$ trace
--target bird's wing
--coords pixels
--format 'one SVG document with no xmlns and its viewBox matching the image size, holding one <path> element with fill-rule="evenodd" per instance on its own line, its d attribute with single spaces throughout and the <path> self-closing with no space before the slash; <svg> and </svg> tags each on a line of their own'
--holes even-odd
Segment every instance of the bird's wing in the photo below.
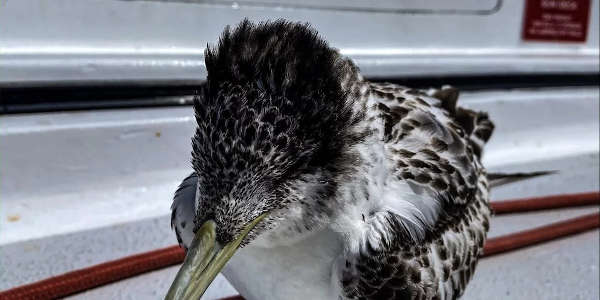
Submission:
<svg viewBox="0 0 600 300">
<path fill-rule="evenodd" d="M 488 186 L 485 171 L 480 162 L 482 148 L 494 129 L 486 114 L 455 106 L 458 96 L 457 90 L 449 87 L 438 90 L 423 91 L 406 88 L 391 84 L 371 84 L 371 92 L 378 100 L 377 108 L 383 123 L 383 140 L 389 161 L 395 166 L 391 172 L 394 179 L 391 184 L 408 184 L 416 196 L 422 201 L 417 208 L 424 212 L 417 220 L 425 229 L 417 239 L 410 229 L 413 224 L 392 211 L 386 212 L 382 220 L 373 230 L 387 231 L 383 234 L 373 233 L 367 236 L 385 237 L 378 241 L 367 239 L 363 248 L 357 252 L 348 252 L 338 261 L 337 270 L 343 295 L 348 299 L 437 299 L 453 299 L 462 293 L 473 272 L 482 249 L 488 227 L 489 210 L 488 205 Z M 431 208 L 428 214 L 427 207 Z"/>
<path fill-rule="evenodd" d="M 195 199 L 197 187 L 197 181 L 198 181 L 196 173 L 192 173 L 187 177 L 185 178 L 176 190 L 171 208 L 171 228 L 175 231 L 179 245 L 185 249 L 190 245 L 193 238 L 194 238 L 193 227 L 194 227 Z"/>
</svg>

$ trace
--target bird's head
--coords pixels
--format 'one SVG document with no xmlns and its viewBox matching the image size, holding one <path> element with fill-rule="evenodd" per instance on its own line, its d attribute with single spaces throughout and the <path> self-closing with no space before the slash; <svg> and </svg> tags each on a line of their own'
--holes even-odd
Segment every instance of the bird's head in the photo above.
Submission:
<svg viewBox="0 0 600 300">
<path fill-rule="evenodd" d="M 192 163 L 198 179 L 196 195 L 194 228 L 195 237 L 188 249 L 186 260 L 168 295 L 175 297 L 200 296 L 238 247 L 252 242 L 255 238 L 280 226 L 294 216 L 305 221 L 297 226 L 311 227 L 310 218 L 297 217 L 308 212 L 316 214 L 327 214 L 327 201 L 335 195 L 338 180 L 352 165 L 352 154 L 345 150 L 361 138 L 354 128 L 361 115 L 353 106 L 359 92 L 359 75 L 352 63 L 342 57 L 306 25 L 282 21 L 254 24 L 244 21 L 233 30 L 226 28 L 217 45 L 204 51 L 208 74 L 207 81 L 197 93 L 194 103 L 197 127 L 193 140 Z"/>
</svg>

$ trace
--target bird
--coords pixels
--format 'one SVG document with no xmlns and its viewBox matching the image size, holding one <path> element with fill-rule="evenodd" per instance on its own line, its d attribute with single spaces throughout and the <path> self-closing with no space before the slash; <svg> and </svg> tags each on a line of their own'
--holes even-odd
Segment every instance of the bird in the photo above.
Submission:
<svg viewBox="0 0 600 300">
<path fill-rule="evenodd" d="M 357 65 L 328 44 L 309 24 L 280 20 L 256 23 L 244 20 L 233 28 L 227 26 L 217 43 L 205 49 L 206 81 L 193 93 L 196 129 L 192 139 L 191 164 L 194 171 L 177 187 L 171 209 L 171 223 L 179 243 L 186 251 L 186 258 L 165 299 L 198 299 L 220 271 L 247 300 L 292 299 L 455 299 L 461 296 L 474 273 L 485 243 L 490 221 L 489 193 L 491 182 L 482 161 L 483 149 L 495 126 L 486 113 L 458 106 L 459 91 L 452 87 L 417 89 L 390 83 L 370 82 L 362 76 Z"/>
</svg>

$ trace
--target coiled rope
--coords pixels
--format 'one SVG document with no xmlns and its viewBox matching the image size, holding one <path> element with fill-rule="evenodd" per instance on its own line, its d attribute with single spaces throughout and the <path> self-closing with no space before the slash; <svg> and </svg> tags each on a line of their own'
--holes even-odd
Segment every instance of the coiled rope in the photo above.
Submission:
<svg viewBox="0 0 600 300">
<path fill-rule="evenodd" d="M 185 254 L 177 245 L 165 248 L 126 257 L 70 272 L 0 292 L 0 299 L 4 300 L 15 299 L 55 299 L 78 293 L 93 288 L 155 270 L 178 264 L 183 261 Z M 483 257 L 487 257 L 548 241 L 600 227 L 600 212 L 586 215 L 515 233 L 488 239 L 485 244 Z M 569 207 L 596 205 L 600 205 L 600 192 L 589 192 L 591 193 L 571 194 L 491 202 L 491 206 L 496 215 L 503 214 Z M 221 300 L 243 300 L 241 296 L 234 296 Z"/>
</svg>

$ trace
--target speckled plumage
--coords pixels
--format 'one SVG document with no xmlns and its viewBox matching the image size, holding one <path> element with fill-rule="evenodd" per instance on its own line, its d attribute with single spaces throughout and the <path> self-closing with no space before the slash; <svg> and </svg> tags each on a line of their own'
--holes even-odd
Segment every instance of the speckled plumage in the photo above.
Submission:
<svg viewBox="0 0 600 300">
<path fill-rule="evenodd" d="M 345 262 L 340 268 L 343 293 L 348 299 L 453 299 L 461 295 L 473 274 L 478 258 L 481 254 L 489 224 L 488 187 L 485 171 L 480 162 L 481 147 L 490 137 L 493 127 L 486 115 L 455 106 L 458 95 L 457 90 L 449 87 L 439 90 L 421 91 L 390 84 L 370 83 L 370 97 L 374 98 L 372 110 L 372 122 L 383 123 L 382 139 L 388 162 L 396 167 L 389 172 L 400 181 L 406 182 L 416 194 L 426 195 L 436 208 L 429 208 L 434 216 L 425 216 L 426 209 L 419 209 L 425 213 L 413 223 L 393 216 L 386 216 L 379 229 L 391 232 L 383 241 L 367 241 L 361 250 L 345 257 Z M 417 232 L 411 232 L 410 226 L 415 226 L 424 230 Z"/>
<path fill-rule="evenodd" d="M 311 276 L 332 279 L 308 292 L 290 287 L 288 299 L 308 297 L 324 299 L 452 299 L 461 295 L 473 273 L 485 240 L 489 217 L 487 176 L 480 160 L 483 146 L 494 129 L 487 115 L 456 106 L 458 91 L 450 87 L 421 91 L 392 84 L 374 83 L 363 80 L 354 64 L 330 47 L 305 25 L 280 21 L 255 25 L 245 21 L 232 32 L 227 28 L 218 46 L 207 51 L 208 80 L 195 101 L 197 128 L 193 143 L 192 161 L 195 173 L 186 179 L 176 194 L 172 219 L 180 244 L 189 245 L 193 228 L 212 218 L 218 225 L 217 238 L 219 242 L 229 242 L 248 221 L 265 212 L 269 215 L 251 233 L 244 243 L 248 248 L 264 248 L 286 261 L 294 261 L 294 256 L 283 248 L 299 246 L 312 236 L 332 233 L 330 252 L 319 258 L 319 266 Z M 281 298 L 289 281 L 280 280 L 279 286 L 265 295 L 255 283 L 258 279 L 239 277 L 244 261 L 261 259 L 260 253 L 249 250 L 233 261 L 228 272 L 248 299 L 263 297 Z M 282 266 L 269 269 L 273 277 L 295 277 Z M 195 211 L 190 214 L 191 201 Z"/>
</svg>

